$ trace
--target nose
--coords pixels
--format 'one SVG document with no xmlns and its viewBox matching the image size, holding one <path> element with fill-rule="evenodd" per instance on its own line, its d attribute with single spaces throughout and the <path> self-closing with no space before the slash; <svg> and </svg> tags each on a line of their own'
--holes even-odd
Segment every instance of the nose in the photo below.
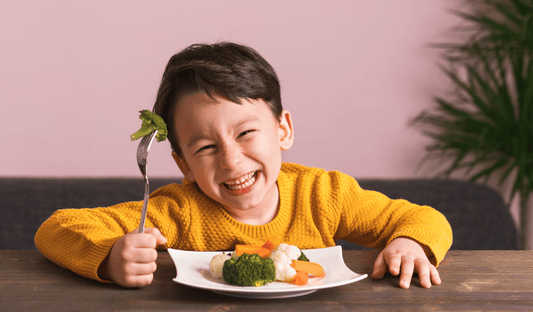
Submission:
<svg viewBox="0 0 533 312">
<path fill-rule="evenodd" d="M 225 146 L 222 150 L 222 152 L 220 158 L 220 167 L 223 169 L 233 169 L 237 167 L 242 162 L 243 158 L 243 157 L 242 153 L 239 148 L 234 146 Z"/>
</svg>

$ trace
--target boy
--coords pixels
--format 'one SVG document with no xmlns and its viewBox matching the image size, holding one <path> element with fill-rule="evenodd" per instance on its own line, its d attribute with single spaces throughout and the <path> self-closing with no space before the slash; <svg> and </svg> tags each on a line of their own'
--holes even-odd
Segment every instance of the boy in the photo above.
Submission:
<svg viewBox="0 0 533 312">
<path fill-rule="evenodd" d="M 408 289 L 414 272 L 418 273 L 421 286 L 428 288 L 441 282 L 436 267 L 452 244 L 452 231 L 444 216 L 430 207 L 414 205 L 403 200 L 391 200 L 380 193 L 362 190 L 353 178 L 344 174 L 281 162 L 281 150 L 287 150 L 293 145 L 294 131 L 290 112 L 282 109 L 279 81 L 272 67 L 254 49 L 231 43 L 219 43 L 211 45 L 194 45 L 173 56 L 166 67 L 153 110 L 164 119 L 168 127 L 173 158 L 185 177 L 182 185 L 172 184 L 156 190 L 150 197 L 145 233 L 138 234 L 136 229 L 140 217 L 142 202 L 123 203 L 109 208 L 59 210 L 43 223 L 36 235 L 35 244 L 43 254 L 57 263 L 81 275 L 101 281 L 113 281 L 125 287 L 140 287 L 151 283 L 156 266 L 157 249 L 173 248 L 189 250 L 232 250 L 236 244 L 260 245 L 271 236 L 303 249 L 333 246 L 338 239 L 346 239 L 365 246 L 383 249 L 376 260 L 372 277 L 381 279 L 388 269 L 394 275 L 400 274 L 400 286 Z"/>
</svg>

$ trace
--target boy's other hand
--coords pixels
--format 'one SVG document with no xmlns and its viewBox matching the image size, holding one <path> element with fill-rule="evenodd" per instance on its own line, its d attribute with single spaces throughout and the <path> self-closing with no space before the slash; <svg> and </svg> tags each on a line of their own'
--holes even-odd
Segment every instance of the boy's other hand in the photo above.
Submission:
<svg viewBox="0 0 533 312">
<path fill-rule="evenodd" d="M 375 262 L 372 278 L 377 279 L 381 279 L 388 269 L 392 275 L 396 276 L 401 273 L 399 286 L 406 289 L 410 286 L 414 272 L 418 273 L 421 287 L 430 288 L 432 284 L 440 285 L 441 281 L 438 271 L 428 258 L 431 253 L 428 248 L 409 238 L 404 237 L 400 237 L 393 240 L 378 256 Z"/>
<path fill-rule="evenodd" d="M 145 228 L 144 233 L 138 233 L 138 229 L 136 229 L 117 240 L 113 246 L 106 260 L 102 263 L 101 268 L 102 276 L 111 280 L 124 287 L 142 287 L 150 284 L 153 279 L 153 273 L 157 269 L 156 261 L 158 254 L 155 248 L 158 245 L 164 245 L 168 240 L 164 237 L 157 228 Z"/>
</svg>

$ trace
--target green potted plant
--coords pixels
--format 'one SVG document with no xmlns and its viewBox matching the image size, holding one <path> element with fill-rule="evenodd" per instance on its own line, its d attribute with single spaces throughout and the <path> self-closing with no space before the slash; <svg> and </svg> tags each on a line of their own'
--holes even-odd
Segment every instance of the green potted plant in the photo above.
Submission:
<svg viewBox="0 0 533 312">
<path fill-rule="evenodd" d="M 435 106 L 419 114 L 412 123 L 431 139 L 431 143 L 425 147 L 430 155 L 450 162 L 442 173 L 447 176 L 460 170 L 466 170 L 470 180 L 477 181 L 483 178 L 486 183 L 491 176 L 498 176 L 500 185 L 513 177 L 512 185 L 509 201 L 518 193 L 520 198 L 521 240 L 522 248 L 532 247 L 533 237 L 524 234 L 530 233 L 533 222 L 528 216 L 528 205 L 530 196 L 533 192 L 533 0 L 503 0 L 497 1 L 483 0 L 474 2 L 472 8 L 473 13 L 453 12 L 466 22 L 467 26 L 460 29 L 468 34 L 468 39 L 461 43 L 438 44 L 443 50 L 443 70 L 453 83 L 453 95 L 435 98 Z"/>
</svg>

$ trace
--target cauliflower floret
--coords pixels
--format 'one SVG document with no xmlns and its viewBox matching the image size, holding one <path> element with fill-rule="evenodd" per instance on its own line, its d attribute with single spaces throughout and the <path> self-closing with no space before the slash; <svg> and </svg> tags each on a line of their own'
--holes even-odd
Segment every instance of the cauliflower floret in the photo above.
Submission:
<svg viewBox="0 0 533 312">
<path fill-rule="evenodd" d="M 297 273 L 295 269 L 291 267 L 292 260 L 297 260 L 300 256 L 302 254 L 300 250 L 297 246 L 291 245 L 285 243 L 281 243 L 271 252 L 270 257 L 274 262 L 276 270 L 276 280 L 284 282 L 292 282 L 296 274 Z"/>
<path fill-rule="evenodd" d="M 223 269 L 225 261 L 231 258 L 230 256 L 224 253 L 216 255 L 212 258 L 212 259 L 210 263 L 210 273 L 212 277 L 222 279 L 223 277 Z"/>
<path fill-rule="evenodd" d="M 275 279 L 278 281 L 287 282 L 291 282 L 294 278 L 297 273 L 295 269 L 291 267 L 292 260 L 288 257 L 286 253 L 280 250 L 275 249 L 271 252 L 270 257 L 273 261 L 275 266 L 275 275 L 276 275 Z"/>
<path fill-rule="evenodd" d="M 284 243 L 282 243 L 278 245 L 273 251 L 280 251 L 284 252 L 287 256 L 289 258 L 292 260 L 296 260 L 300 257 L 301 253 L 300 249 L 297 246 L 291 245 Z"/>
</svg>

